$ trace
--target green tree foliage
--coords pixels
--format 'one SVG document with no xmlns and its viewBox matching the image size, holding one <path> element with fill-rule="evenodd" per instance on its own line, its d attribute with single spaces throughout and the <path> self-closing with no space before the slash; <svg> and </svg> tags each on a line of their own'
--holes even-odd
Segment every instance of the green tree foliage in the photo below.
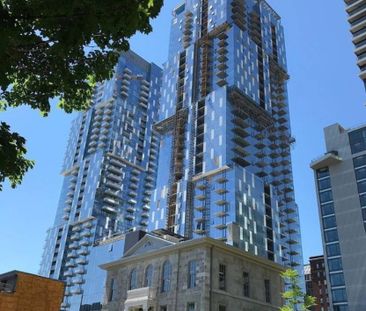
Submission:
<svg viewBox="0 0 366 311">
<path fill-rule="evenodd" d="M 128 39 L 137 32 L 148 33 L 153 30 L 150 24 L 151 18 L 158 16 L 164 0 L 67 0 L 63 1 L 49 0 L 0 0 L 0 109 L 25 105 L 38 110 L 45 116 L 51 111 L 50 99 L 57 97 L 60 99 L 60 107 L 69 113 L 75 110 L 81 111 L 88 108 L 95 83 L 110 78 L 121 51 L 129 49 Z M 17 174 L 31 168 L 30 162 L 24 158 L 24 139 L 16 133 L 10 134 L 9 127 L 4 124 L 0 129 L 1 142 L 0 147 L 3 162 L 0 167 L 0 183 L 8 176 L 13 186 L 20 182 L 22 176 Z M 18 140 L 13 152 L 6 153 L 8 145 L 13 143 L 4 141 L 7 137 Z"/>
<path fill-rule="evenodd" d="M 0 126 L 0 190 L 2 190 L 2 184 L 6 178 L 8 178 L 13 188 L 21 181 L 23 177 L 27 170 L 33 167 L 34 163 L 35 162 L 25 159 L 24 155 L 26 151 L 24 145 L 26 140 L 20 136 L 16 133 L 11 133 L 8 125 L 1 121 Z"/>
<path fill-rule="evenodd" d="M 299 275 L 297 271 L 289 269 L 282 273 L 282 278 L 284 279 L 285 283 L 290 289 L 286 291 L 282 295 L 286 302 L 286 305 L 281 308 L 280 307 L 280 311 L 309 311 L 311 307 L 316 305 L 316 299 L 303 293 L 299 285 Z"/>
</svg>

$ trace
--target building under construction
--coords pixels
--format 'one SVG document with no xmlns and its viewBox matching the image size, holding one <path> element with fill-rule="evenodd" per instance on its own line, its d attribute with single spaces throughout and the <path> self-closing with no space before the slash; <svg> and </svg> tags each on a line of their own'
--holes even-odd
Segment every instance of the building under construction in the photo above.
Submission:
<svg viewBox="0 0 366 311">
<path fill-rule="evenodd" d="M 169 58 L 164 68 L 162 95 L 160 106 L 159 120 L 155 127 L 161 138 L 156 189 L 153 194 L 149 230 L 164 228 L 188 238 L 213 237 L 252 253 L 297 269 L 302 273 L 302 252 L 298 208 L 295 202 L 291 161 L 291 146 L 294 142 L 290 130 L 289 111 L 287 93 L 287 75 L 284 35 L 279 16 L 265 1 L 249 0 L 216 1 L 212 0 L 187 0 L 173 11 Z"/>
</svg>

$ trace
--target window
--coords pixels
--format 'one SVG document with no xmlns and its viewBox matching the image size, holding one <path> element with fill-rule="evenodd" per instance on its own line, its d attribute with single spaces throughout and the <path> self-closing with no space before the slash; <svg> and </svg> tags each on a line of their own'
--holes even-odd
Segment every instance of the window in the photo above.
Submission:
<svg viewBox="0 0 366 311">
<path fill-rule="evenodd" d="M 324 218 L 323 217 L 323 221 L 324 229 L 327 229 L 336 227 L 336 220 L 335 216 L 332 216 Z"/>
<path fill-rule="evenodd" d="M 340 255 L 340 248 L 339 243 L 335 243 L 337 244 L 331 244 L 326 246 L 327 252 L 328 257 L 336 256 Z"/>
<path fill-rule="evenodd" d="M 356 158 L 354 158 L 353 163 L 354 161 L 354 166 L 355 168 L 360 167 L 366 165 L 366 155 L 361 156 Z"/>
<path fill-rule="evenodd" d="M 108 298 L 108 302 L 110 302 L 114 300 L 115 284 L 115 280 L 112 278 L 110 282 L 110 285 Z"/>
<path fill-rule="evenodd" d="M 358 180 L 365 179 L 366 177 L 366 167 L 362 167 L 364 168 L 357 169 L 356 172 L 356 179 Z"/>
<path fill-rule="evenodd" d="M 358 192 L 361 193 L 365 193 L 366 191 L 366 180 L 364 181 L 362 181 L 357 183 L 358 187 Z"/>
<path fill-rule="evenodd" d="M 333 307 L 334 311 L 348 311 L 348 306 L 346 305 L 337 305 L 339 306 L 335 306 Z"/>
<path fill-rule="evenodd" d="M 360 195 L 360 201 L 361 207 L 366 207 L 366 195 L 364 194 L 365 195 Z"/>
<path fill-rule="evenodd" d="M 344 277 L 343 273 L 338 273 L 334 274 L 330 274 L 330 282 L 332 286 L 341 286 L 345 285 Z"/>
<path fill-rule="evenodd" d="M 171 265 L 169 261 L 165 261 L 163 265 L 162 274 L 162 287 L 161 291 L 164 292 L 169 292 L 170 288 L 171 278 L 171 269 L 172 271 Z"/>
<path fill-rule="evenodd" d="M 217 310 L 222 311 L 226 311 L 226 306 L 223 305 L 219 305 L 219 309 Z"/>
<path fill-rule="evenodd" d="M 320 198 L 320 202 L 323 203 L 328 202 L 333 200 L 333 198 L 331 190 L 326 191 L 322 192 L 321 192 L 319 196 Z"/>
<path fill-rule="evenodd" d="M 329 259 L 328 261 L 328 265 L 329 271 L 335 271 L 342 270 L 342 262 L 340 258 L 336 258 L 334 259 Z"/>
<path fill-rule="evenodd" d="M 366 150 L 366 128 L 362 128 L 362 129 L 357 130 L 350 133 L 349 136 L 350 143 L 351 147 L 351 150 L 353 154 L 356 153 Z"/>
<path fill-rule="evenodd" d="M 197 262 L 195 261 L 190 261 L 188 267 L 188 288 L 195 288 L 197 284 L 196 283 L 196 274 Z"/>
<path fill-rule="evenodd" d="M 321 205 L 322 215 L 325 216 L 332 214 L 334 214 L 334 207 L 333 203 L 329 203 Z"/>
<path fill-rule="evenodd" d="M 325 237 L 325 240 L 327 243 L 330 242 L 338 241 L 338 234 L 336 229 L 332 229 L 334 230 L 325 231 L 324 233 Z"/>
<path fill-rule="evenodd" d="M 195 309 L 195 303 L 188 303 L 187 307 L 187 311 L 194 311 Z"/>
<path fill-rule="evenodd" d="M 219 289 L 222 290 L 226 290 L 226 266 L 222 264 L 220 264 L 219 267 Z"/>
<path fill-rule="evenodd" d="M 167 306 L 160 306 L 160 311 L 167 311 Z"/>
<path fill-rule="evenodd" d="M 344 289 L 335 289 L 337 290 L 332 290 L 332 294 L 333 300 L 334 303 L 341 302 L 346 302 L 347 300 L 346 290 Z"/>
<path fill-rule="evenodd" d="M 326 178 L 326 179 L 319 180 L 318 182 L 319 190 L 323 190 L 331 188 L 331 185 L 330 178 Z"/>
<path fill-rule="evenodd" d="M 133 290 L 137 288 L 137 273 L 136 269 L 133 269 L 130 274 L 130 283 L 129 290 Z"/>
<path fill-rule="evenodd" d="M 265 281 L 264 279 L 265 295 L 265 300 L 267 303 L 271 303 L 271 293 L 270 284 L 270 280 L 266 279 Z"/>
<path fill-rule="evenodd" d="M 366 221 L 366 208 L 363 208 L 362 211 L 363 220 Z"/>
<path fill-rule="evenodd" d="M 317 170 L 317 178 L 321 178 L 328 177 L 329 175 L 329 170 L 328 168 L 325 168 Z"/>
<path fill-rule="evenodd" d="M 144 287 L 151 287 L 152 283 L 153 272 L 153 268 L 152 265 L 150 265 L 146 268 L 145 273 L 145 278 Z"/>
<path fill-rule="evenodd" d="M 250 284 L 249 273 L 247 272 L 243 272 L 243 294 L 245 297 L 249 297 L 250 295 Z"/>
</svg>

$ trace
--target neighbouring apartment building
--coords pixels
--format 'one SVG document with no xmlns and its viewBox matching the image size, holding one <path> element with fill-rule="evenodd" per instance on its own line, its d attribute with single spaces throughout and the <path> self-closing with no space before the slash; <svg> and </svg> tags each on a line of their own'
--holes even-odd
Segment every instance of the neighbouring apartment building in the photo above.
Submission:
<svg viewBox="0 0 366 311">
<path fill-rule="evenodd" d="M 63 168 L 64 181 L 53 227 L 48 232 L 40 273 L 45 276 L 61 280 L 66 283 L 65 299 L 62 308 L 66 310 L 78 310 L 82 304 L 91 304 L 94 310 L 98 310 L 104 289 L 90 281 L 99 276 L 98 265 L 106 261 L 115 259 L 123 255 L 123 237 L 118 241 L 111 241 L 109 246 L 105 246 L 105 241 L 115 235 L 138 229 L 146 229 L 148 224 L 150 195 L 155 187 L 156 170 L 158 151 L 158 137 L 153 128 L 153 124 L 157 117 L 159 103 L 161 80 L 161 69 L 156 65 L 149 63 L 133 52 L 122 53 L 112 78 L 98 85 L 89 110 L 79 115 L 73 123 Z M 94 294 L 87 295 L 94 300 L 86 302 L 86 295 L 89 290 Z M 99 288 L 99 294 L 92 291 L 92 286 Z"/>
<path fill-rule="evenodd" d="M 64 282 L 43 277 L 36 275 L 18 271 L 11 271 L 11 272 L 0 274 L 0 311 L 59 311 L 63 300 L 65 286 Z"/>
<path fill-rule="evenodd" d="M 351 129 L 346 129 L 337 123 L 324 129 L 325 134 L 326 154 L 312 162 L 311 166 L 315 173 L 316 189 L 318 195 L 319 213 L 322 233 L 325 263 L 331 310 L 338 311 L 355 311 L 366 310 L 366 301 L 365 297 L 366 287 L 365 277 L 366 273 L 366 149 L 366 125 Z"/>
<path fill-rule="evenodd" d="M 306 294 L 308 295 L 312 295 L 312 288 L 311 275 L 311 271 L 310 264 L 304 264 L 304 274 L 305 286 Z"/>
<path fill-rule="evenodd" d="M 316 298 L 316 305 L 310 309 L 313 311 L 326 311 L 330 310 L 328 293 L 326 275 L 324 257 L 323 255 L 319 256 L 310 257 L 309 261 L 310 263 L 304 267 L 305 275 L 306 292 L 307 294 Z"/>
<path fill-rule="evenodd" d="M 183 311 L 211 311 L 250 310 L 273 311 L 278 309 L 282 302 L 281 293 L 283 285 L 280 273 L 285 269 L 280 265 L 225 244 L 220 241 L 210 238 L 204 238 L 189 240 L 182 239 L 177 236 L 171 236 L 169 231 L 161 231 L 147 234 L 133 246 L 125 251 L 124 256 L 118 260 L 102 265 L 108 272 L 103 310 L 108 311 L 166 311 L 170 310 Z"/>
<path fill-rule="evenodd" d="M 254 254 L 296 269 L 302 274 L 302 253 L 298 207 L 295 201 L 291 161 L 291 147 L 294 141 L 291 135 L 287 91 L 287 73 L 284 34 L 279 15 L 265 1 L 245 0 L 218 1 L 214 0 L 188 0 L 174 9 L 171 30 L 169 58 L 163 69 L 163 87 L 158 121 L 154 128 L 160 133 L 161 140 L 156 189 L 153 194 L 149 230 L 163 228 L 188 238 L 212 237 Z"/>
<path fill-rule="evenodd" d="M 345 0 L 346 6 L 347 4 L 346 11 L 349 16 L 348 20 L 350 24 L 351 28 L 351 33 L 353 37 L 353 42 L 355 46 L 355 53 L 358 59 L 357 64 L 360 69 L 360 78 L 366 83 L 366 0 Z"/>
</svg>

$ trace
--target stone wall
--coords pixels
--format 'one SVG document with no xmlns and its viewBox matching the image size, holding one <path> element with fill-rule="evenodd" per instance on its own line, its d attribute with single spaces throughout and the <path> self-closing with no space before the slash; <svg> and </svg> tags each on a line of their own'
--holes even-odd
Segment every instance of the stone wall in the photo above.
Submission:
<svg viewBox="0 0 366 311">
<path fill-rule="evenodd" d="M 226 310 L 272 311 L 278 309 L 282 302 L 281 294 L 283 285 L 280 275 L 281 267 L 266 265 L 266 261 L 262 259 L 258 261 L 244 256 L 228 247 L 216 247 L 205 243 L 189 247 L 171 247 L 171 252 L 164 251 L 160 254 L 155 252 L 149 256 L 137 256 L 135 260 L 131 260 L 109 269 L 106 287 L 106 297 L 109 297 L 111 280 L 113 277 L 115 283 L 114 298 L 110 303 L 105 299 L 104 310 L 113 311 L 125 310 L 123 305 L 126 300 L 132 269 L 137 269 L 138 281 L 138 287 L 144 287 L 145 268 L 149 265 L 153 265 L 154 270 L 152 286 L 150 288 L 151 297 L 150 310 L 160 311 L 162 306 L 167 306 L 167 311 L 186 311 L 189 303 L 195 303 L 195 310 L 204 311 L 211 311 L 218 310 L 220 304 L 226 306 Z M 170 291 L 163 294 L 161 290 L 162 280 L 162 266 L 167 259 L 172 264 L 172 274 Z M 188 267 L 191 260 L 197 260 L 197 287 L 188 289 Z M 226 272 L 227 286 L 225 291 L 219 289 L 219 264 L 226 264 Z M 243 271 L 250 272 L 250 298 L 244 297 L 243 292 Z M 271 288 L 271 303 L 265 303 L 264 279 L 270 280 Z"/>
</svg>

